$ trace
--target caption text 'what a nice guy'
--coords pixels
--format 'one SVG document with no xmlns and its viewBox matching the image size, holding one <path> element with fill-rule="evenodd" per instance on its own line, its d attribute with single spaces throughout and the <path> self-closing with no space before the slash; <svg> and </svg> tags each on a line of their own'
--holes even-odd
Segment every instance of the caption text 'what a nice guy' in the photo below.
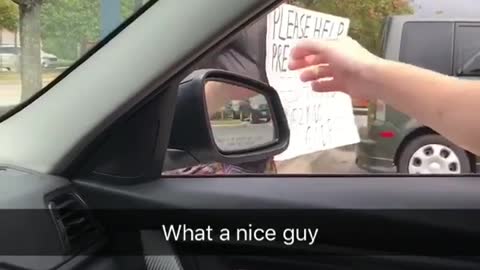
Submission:
<svg viewBox="0 0 480 270">
<path fill-rule="evenodd" d="M 180 225 L 163 225 L 162 228 L 166 241 L 198 242 L 209 241 L 213 241 L 214 229 L 210 226 L 203 228 L 191 228 L 184 224 Z M 272 228 L 254 228 L 251 224 L 246 228 L 237 228 L 232 232 L 227 228 L 221 228 L 219 231 L 219 241 L 253 241 L 258 242 L 267 241 L 271 242 L 277 240 L 277 231 Z M 281 233 L 282 239 L 284 244 L 290 246 L 296 243 L 308 243 L 309 246 L 314 244 L 318 233 L 318 229 L 304 228 L 288 228 L 282 230 Z"/>
</svg>

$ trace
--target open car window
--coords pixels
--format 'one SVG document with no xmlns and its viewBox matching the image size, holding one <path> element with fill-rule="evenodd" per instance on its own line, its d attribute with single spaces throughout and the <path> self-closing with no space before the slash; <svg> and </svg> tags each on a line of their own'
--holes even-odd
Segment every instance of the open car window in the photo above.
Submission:
<svg viewBox="0 0 480 270">
<path fill-rule="evenodd" d="M 220 68 L 248 75 L 270 84 L 278 90 L 288 121 L 291 134 L 289 147 L 284 153 L 262 161 L 234 164 L 219 163 L 205 164 L 168 173 L 181 174 L 229 174 L 233 171 L 242 174 L 381 174 L 465 174 L 476 173 L 480 167 L 480 159 L 416 120 L 411 118 L 379 100 L 360 100 L 336 93 L 308 93 L 292 76 L 286 75 L 289 51 L 295 42 L 304 38 L 333 38 L 347 33 L 372 52 L 390 60 L 404 62 L 452 76 L 475 78 L 479 73 L 480 58 L 476 53 L 480 52 L 479 20 L 471 16 L 471 8 L 460 9 L 443 1 L 373 1 L 366 4 L 349 1 L 313 1 L 297 0 L 286 3 L 270 13 L 239 35 L 232 45 L 214 55 L 222 65 L 212 64 L 211 68 Z M 216 113 L 215 125 L 224 131 L 229 129 L 229 140 L 241 142 L 248 139 L 242 137 L 245 129 L 251 129 L 252 138 L 260 138 L 271 122 L 269 115 L 260 113 L 262 109 L 246 102 L 235 101 L 223 107 L 223 111 Z M 266 41 L 261 47 L 266 53 L 249 54 L 248 49 L 257 48 L 256 36 L 265 37 Z M 256 30 L 264 26 L 266 34 Z M 250 42 L 242 44 L 242 40 L 250 38 Z M 235 64 L 241 62 L 240 68 Z"/>
</svg>

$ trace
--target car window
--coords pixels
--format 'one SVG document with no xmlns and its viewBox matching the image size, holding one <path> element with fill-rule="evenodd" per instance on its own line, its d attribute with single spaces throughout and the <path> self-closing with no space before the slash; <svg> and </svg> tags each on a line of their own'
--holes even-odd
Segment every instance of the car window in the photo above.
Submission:
<svg viewBox="0 0 480 270">
<path fill-rule="evenodd" d="M 467 24 L 462 23 L 457 25 L 455 39 L 455 70 L 458 75 L 480 75 L 480 24 L 471 23 Z"/>
<path fill-rule="evenodd" d="M 340 103 L 320 103 L 315 106 L 298 106 L 292 109 L 300 89 L 291 89 L 290 93 L 282 92 L 281 97 L 291 131 L 290 146 L 304 144 L 306 149 L 312 141 L 322 142 L 326 145 L 323 149 L 306 153 L 299 151 L 285 158 L 272 157 L 268 160 L 245 164 L 202 164 L 191 170 L 182 170 L 179 174 L 187 174 L 191 172 L 223 174 L 237 173 L 296 174 L 366 174 L 381 173 L 424 174 L 456 174 L 477 172 L 478 158 L 439 135 L 434 131 L 378 100 L 365 103 L 353 101 L 355 107 L 353 111 L 356 130 L 338 128 L 346 126 L 340 115 L 329 117 L 324 113 L 337 111 Z M 467 27 L 462 17 L 472 14 L 474 7 L 468 5 L 462 6 L 462 0 L 456 2 L 423 0 L 407 1 L 390 0 L 368 1 L 337 1 L 333 0 L 317 1 L 298 0 L 287 2 L 294 6 L 321 13 L 349 19 L 348 34 L 372 52 L 395 61 L 405 62 L 449 75 L 457 75 L 456 71 L 461 67 L 464 75 L 480 72 L 479 20 L 471 17 Z M 278 23 L 273 31 L 267 31 L 267 41 L 273 38 L 273 60 L 267 56 L 267 68 L 272 65 L 283 71 L 288 57 L 282 59 L 291 44 L 281 43 L 291 36 L 302 36 L 313 27 L 317 34 L 316 38 L 331 34 L 333 29 L 340 30 L 331 17 L 315 20 L 312 14 L 298 14 L 294 11 L 274 13 L 272 21 Z M 216 122 L 230 125 L 232 130 L 258 126 L 258 136 L 262 131 L 261 125 L 270 125 L 268 117 L 253 122 L 254 115 L 258 118 L 257 109 L 247 106 L 242 110 L 240 104 L 230 104 L 224 107 L 224 113 L 215 115 Z M 296 132 L 311 121 L 318 122 L 310 130 L 318 129 L 322 132 L 302 133 Z M 356 131 L 361 139 L 350 144 L 346 138 Z M 278 82 L 272 81 L 270 75 L 268 83 L 283 87 Z M 330 28 L 325 28 L 323 23 L 327 23 Z M 311 25 L 305 27 L 308 23 L 310 18 Z M 274 39 L 275 33 L 280 38 Z M 238 54 L 236 60 L 243 55 Z"/>
<path fill-rule="evenodd" d="M 409 22 L 404 25 L 402 37 L 402 42 L 400 52 L 400 61 L 436 71 L 444 74 L 451 75 L 452 73 L 453 46 L 454 28 L 454 23 L 448 22 Z"/>
<path fill-rule="evenodd" d="M 149 0 L 74 0 L 20 1 L 1 0 L 0 5 L 2 9 L 0 25 L 0 116 L 27 100 L 33 95 L 42 89 L 75 63 L 92 48 L 145 4 Z M 22 12 L 25 16 L 19 17 Z"/>
<path fill-rule="evenodd" d="M 285 71 L 290 44 L 281 43 L 290 36 L 301 37 L 309 28 L 314 34 L 313 38 L 322 38 L 346 32 L 369 50 L 392 60 L 406 62 L 450 75 L 476 75 L 480 70 L 480 47 L 478 22 L 473 19 L 457 21 L 461 14 L 462 0 L 455 1 L 455 5 L 449 4 L 441 5 L 440 1 L 422 0 L 339 1 L 333 0 L 312 1 L 308 0 L 289 0 L 288 4 L 311 12 L 324 14 L 314 19 L 315 15 L 300 16 L 297 12 L 277 13 L 273 18 L 285 32 L 276 32 L 278 39 L 265 43 L 265 39 L 274 39 L 266 29 L 255 29 L 255 38 L 245 31 L 239 34 L 239 39 L 232 43 L 234 50 L 218 50 L 224 54 L 215 61 L 209 61 L 224 69 L 245 68 L 245 74 L 273 85 L 275 81 L 267 76 L 265 69 L 269 66 Z M 295 103 L 297 89 L 291 89 L 291 93 L 281 94 L 282 101 L 292 132 L 304 127 L 305 133 L 291 138 L 291 145 L 303 145 L 306 150 L 313 141 L 324 146 L 321 150 L 306 152 L 298 151 L 286 158 L 271 157 L 270 159 L 246 164 L 202 164 L 200 170 L 187 170 L 223 174 L 232 171 L 250 173 L 350 174 L 387 173 L 462 173 L 475 172 L 478 161 L 476 157 L 444 139 L 433 131 L 379 101 L 353 102 L 356 108 L 347 110 L 353 119 L 354 129 L 341 129 L 346 125 L 341 114 L 335 114 L 339 103 L 320 102 L 306 106 L 289 106 Z M 7 113 L 45 87 L 64 72 L 145 4 L 148 0 L 49 0 L 39 1 L 17 0 L 0 0 L 4 12 L 0 21 L 0 115 Z M 262 125 L 270 125 L 272 120 L 265 105 L 248 102 L 235 101 L 227 104 L 212 117 L 217 123 L 239 129 L 247 127 L 262 132 Z M 339 96 L 334 100 L 344 104 L 353 101 L 345 96 Z M 359 137 L 355 142 L 349 143 L 349 139 L 355 131 Z M 349 26 L 334 22 L 349 19 Z M 468 14 L 476 7 L 465 4 Z M 257 48 L 268 49 L 274 57 Z M 242 43 L 252 47 L 245 51 Z M 311 126 L 305 127 L 309 121 L 316 122 Z M 126 57 L 135 57 L 135 52 Z"/>
</svg>

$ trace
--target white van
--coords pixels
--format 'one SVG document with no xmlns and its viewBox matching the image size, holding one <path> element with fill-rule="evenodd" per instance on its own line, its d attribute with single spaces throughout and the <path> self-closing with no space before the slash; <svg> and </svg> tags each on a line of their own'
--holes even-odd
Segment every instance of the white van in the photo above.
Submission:
<svg viewBox="0 0 480 270">
<path fill-rule="evenodd" d="M 15 72 L 19 71 L 20 61 L 20 54 L 21 48 L 13 45 L 0 45 L 0 70 L 5 70 Z M 50 68 L 55 66 L 58 60 L 58 59 L 55 55 L 46 53 L 42 49 L 41 54 L 41 66 L 44 68 Z"/>
</svg>

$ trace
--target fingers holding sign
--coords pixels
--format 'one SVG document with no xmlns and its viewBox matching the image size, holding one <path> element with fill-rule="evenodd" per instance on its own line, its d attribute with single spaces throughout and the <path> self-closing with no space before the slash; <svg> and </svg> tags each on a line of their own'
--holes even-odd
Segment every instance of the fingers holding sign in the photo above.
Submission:
<svg viewBox="0 0 480 270">
<path fill-rule="evenodd" d="M 332 70 L 329 65 L 320 64 L 320 65 L 312 66 L 304 69 L 300 75 L 300 80 L 304 82 L 311 82 L 312 90 L 319 92 L 339 91 L 339 89 L 343 86 L 334 78 L 334 74 Z"/>
<path fill-rule="evenodd" d="M 332 70 L 329 65 L 314 65 L 304 69 L 301 73 L 300 76 L 301 81 L 306 82 L 315 81 L 321 79 L 328 78 L 332 78 L 334 75 Z"/>
<path fill-rule="evenodd" d="M 300 56 L 306 51 L 302 51 L 296 47 L 292 50 L 291 58 L 288 66 L 290 70 L 296 70 L 300 69 L 314 65 L 318 65 L 327 63 L 327 59 L 321 55 L 317 54 L 308 55 L 304 56 Z"/>
</svg>

